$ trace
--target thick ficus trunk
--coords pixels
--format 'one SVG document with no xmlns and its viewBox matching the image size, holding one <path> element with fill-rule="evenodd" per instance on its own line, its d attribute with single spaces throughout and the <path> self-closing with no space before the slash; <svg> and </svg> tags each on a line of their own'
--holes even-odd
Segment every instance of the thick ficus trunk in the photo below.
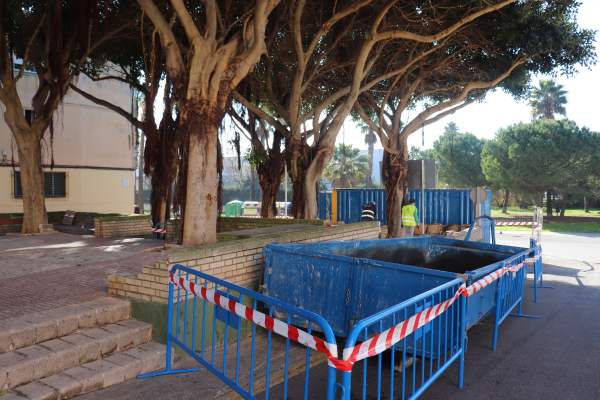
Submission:
<svg viewBox="0 0 600 400">
<path fill-rule="evenodd" d="M 223 210 L 223 170 L 224 166 L 221 142 L 217 137 L 217 167 L 216 165 L 218 177 L 217 192 L 217 216 L 221 215 Z"/>
<path fill-rule="evenodd" d="M 23 215 L 22 233 L 40 233 L 40 225 L 47 224 L 47 215 L 45 206 L 44 185 L 43 179 L 44 175 L 42 167 L 41 152 L 41 143 L 37 135 L 32 132 L 25 132 L 21 131 L 14 135 L 17 143 L 22 193 L 23 207 L 24 217 Z"/>
<path fill-rule="evenodd" d="M 505 215 L 507 212 L 508 204 L 509 200 L 510 192 L 508 189 L 505 189 L 504 192 L 504 196 L 502 206 L 502 211 Z"/>
<path fill-rule="evenodd" d="M 552 193 L 549 189 L 546 193 L 546 204 L 547 216 L 552 216 L 553 214 Z"/>
<path fill-rule="evenodd" d="M 282 153 L 277 149 L 269 152 L 269 158 L 257 166 L 257 172 L 261 189 L 261 217 L 266 218 L 275 217 L 277 214 L 276 199 L 278 191 L 282 181 L 284 170 L 284 165 L 285 161 Z"/>
<path fill-rule="evenodd" d="M 188 145 L 187 178 L 183 233 L 182 244 L 187 245 L 198 245 L 208 243 L 215 243 L 217 239 L 216 229 L 218 209 L 218 189 L 217 154 L 219 118 L 215 118 L 216 113 L 209 110 L 205 107 L 200 106 L 187 108 L 184 126 L 186 130 Z"/>
<path fill-rule="evenodd" d="M 307 219 L 316 219 L 318 215 L 318 199 L 317 195 L 318 189 L 318 182 L 325 167 L 329 161 L 333 152 L 333 148 L 321 148 L 316 154 L 314 158 L 311 162 L 306 172 L 304 187 L 305 208 L 304 213 L 304 217 Z"/>
<path fill-rule="evenodd" d="M 402 142 L 398 147 L 398 154 L 390 153 L 384 150 L 382 166 L 383 182 L 386 192 L 386 206 L 388 233 L 388 237 L 399 237 L 401 233 L 401 223 L 402 217 L 401 212 L 402 206 L 402 202 L 407 190 L 408 178 L 408 152 L 406 142 Z"/>
<path fill-rule="evenodd" d="M 167 212 L 166 211 L 167 205 L 168 187 L 169 183 L 164 181 L 160 173 L 160 168 L 155 168 L 151 177 L 151 215 L 153 224 L 164 224 L 166 219 Z"/>
<path fill-rule="evenodd" d="M 262 196 L 261 201 L 261 218 L 271 218 L 277 216 L 276 198 L 279 187 L 281 183 L 281 176 L 276 177 L 274 176 L 268 177 L 265 175 L 259 175 Z"/>
<path fill-rule="evenodd" d="M 297 140 L 290 140 L 286 142 L 286 161 L 288 164 L 288 172 L 292 185 L 292 216 L 295 218 L 303 218 L 305 214 L 305 180 L 308 167 L 308 157 L 310 150 L 309 146 Z"/>
</svg>

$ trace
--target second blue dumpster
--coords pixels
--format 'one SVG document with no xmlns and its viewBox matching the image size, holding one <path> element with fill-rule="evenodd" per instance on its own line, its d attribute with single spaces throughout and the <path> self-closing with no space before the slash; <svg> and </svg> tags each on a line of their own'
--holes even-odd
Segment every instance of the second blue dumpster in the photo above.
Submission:
<svg viewBox="0 0 600 400">
<path fill-rule="evenodd" d="M 521 261 L 530 253 L 530 249 L 470 242 L 436 237 L 422 236 L 413 238 L 320 243 L 314 244 L 275 244 L 265 247 L 265 292 L 271 296 L 322 315 L 331 325 L 336 335 L 346 336 L 356 322 L 388 307 L 392 306 L 459 277 L 470 284 L 499 268 L 506 263 Z M 467 309 L 467 326 L 472 326 L 490 312 L 496 303 L 496 285 L 492 284 L 469 298 Z"/>
</svg>

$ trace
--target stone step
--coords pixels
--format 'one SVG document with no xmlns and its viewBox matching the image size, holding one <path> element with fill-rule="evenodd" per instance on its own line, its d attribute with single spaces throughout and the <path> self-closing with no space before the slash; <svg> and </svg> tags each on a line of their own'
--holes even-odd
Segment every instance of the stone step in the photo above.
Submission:
<svg viewBox="0 0 600 400">
<path fill-rule="evenodd" d="M 127 320 L 114 324 L 110 324 L 98 327 L 83 329 L 71 334 L 12 351 L 0 354 L 0 390 L 5 390 L 56 374 L 63 370 L 75 367 L 82 364 L 97 360 L 108 355 L 151 341 L 151 325 L 135 320 Z"/>
<path fill-rule="evenodd" d="M 151 342 L 137 346 L 125 351 L 115 353 L 107 357 L 65 370 L 59 373 L 15 388 L 5 394 L 0 396 L 0 400 L 62 400 L 111 386 L 133 378 L 139 374 L 154 371 L 164 367 L 165 359 L 165 346 Z"/>
<path fill-rule="evenodd" d="M 14 350 L 53 339 L 70 334 L 80 329 L 90 328 L 115 323 L 126 320 L 130 317 L 130 302 L 109 297 L 99 299 L 75 305 L 68 306 L 15 318 L 0 321 L 0 353 Z"/>
</svg>

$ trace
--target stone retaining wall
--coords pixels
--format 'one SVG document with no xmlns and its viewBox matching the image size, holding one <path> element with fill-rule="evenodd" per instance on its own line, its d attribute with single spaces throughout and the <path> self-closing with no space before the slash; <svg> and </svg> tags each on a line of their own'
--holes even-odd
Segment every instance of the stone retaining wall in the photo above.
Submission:
<svg viewBox="0 0 600 400">
<path fill-rule="evenodd" d="M 134 215 L 132 216 L 111 216 L 94 218 L 95 232 L 95 236 L 99 238 L 121 237 L 144 236 L 148 236 L 152 235 L 151 224 L 151 218 L 147 215 Z M 309 220 L 285 218 L 256 218 L 234 217 L 222 217 L 218 219 L 217 228 L 217 232 L 224 232 L 247 229 L 282 225 L 297 224 L 320 225 L 324 223 L 320 220 Z M 167 229 L 168 236 L 167 238 L 169 242 L 177 242 L 179 227 L 179 220 L 174 220 L 168 222 Z"/>
<path fill-rule="evenodd" d="M 17 233 L 21 231 L 22 224 L 0 224 L 0 236 L 1 234 L 12 233 Z"/>
<path fill-rule="evenodd" d="M 152 235 L 150 217 L 147 215 L 137 215 L 135 216 L 124 216 L 102 217 L 94 218 L 95 237 L 99 238 L 122 237 L 143 236 Z"/>
<path fill-rule="evenodd" d="M 362 222 L 358 223 L 331 227 L 319 226 L 308 226 L 306 230 L 301 231 L 280 233 L 276 236 L 229 241 L 197 248 L 181 248 L 170 253 L 168 261 L 157 262 L 155 265 L 144 267 L 142 272 L 134 276 L 118 275 L 109 275 L 108 280 L 108 290 L 110 294 L 155 303 L 166 303 L 168 291 L 168 273 L 170 266 L 179 263 L 228 281 L 238 285 L 256 289 L 262 278 L 263 257 L 262 252 L 264 245 L 275 242 L 283 243 L 362 239 L 373 239 L 379 237 L 380 229 L 378 222 Z"/>
</svg>

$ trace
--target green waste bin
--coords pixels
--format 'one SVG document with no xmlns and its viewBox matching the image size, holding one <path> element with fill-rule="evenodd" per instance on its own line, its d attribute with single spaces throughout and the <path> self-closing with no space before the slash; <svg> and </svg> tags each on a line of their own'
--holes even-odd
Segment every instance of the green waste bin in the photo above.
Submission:
<svg viewBox="0 0 600 400">
<path fill-rule="evenodd" d="M 242 206 L 243 202 L 238 200 L 233 200 L 225 204 L 224 212 L 226 217 L 238 217 L 242 215 Z"/>
</svg>

